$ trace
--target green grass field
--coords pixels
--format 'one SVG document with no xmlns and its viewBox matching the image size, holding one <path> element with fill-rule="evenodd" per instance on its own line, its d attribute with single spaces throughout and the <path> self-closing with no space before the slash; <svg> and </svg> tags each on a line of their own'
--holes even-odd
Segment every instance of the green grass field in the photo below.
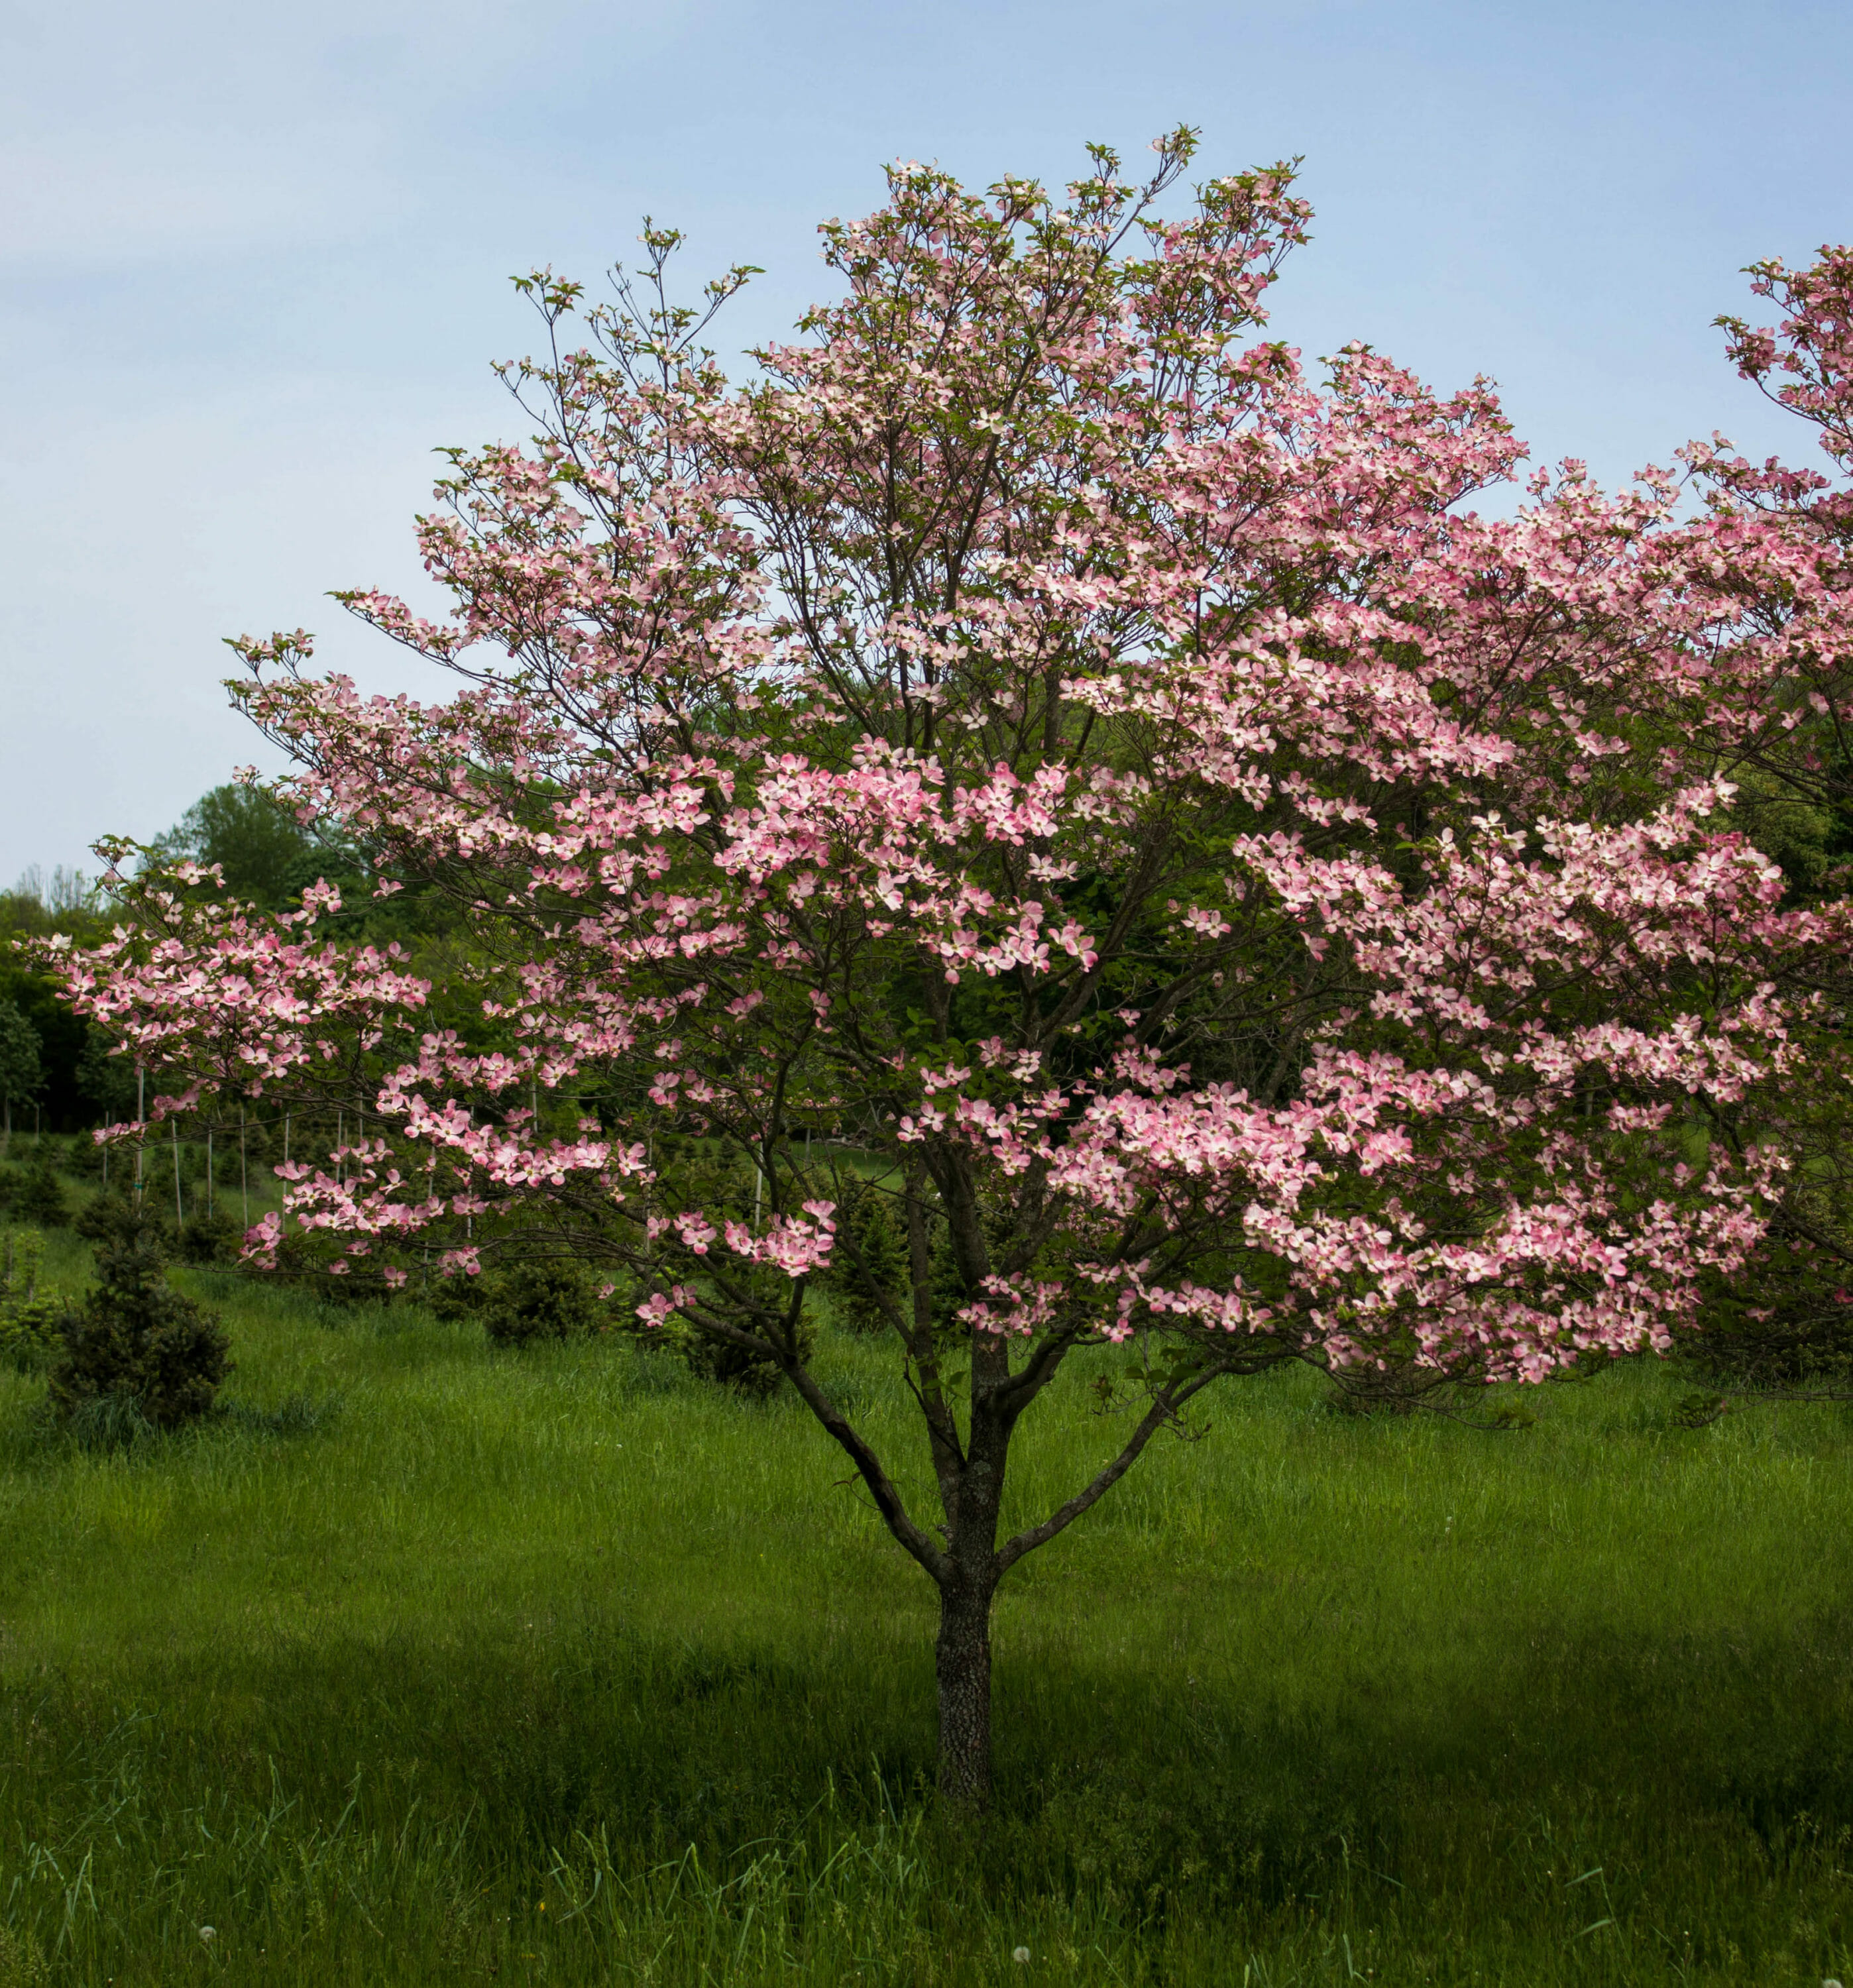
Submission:
<svg viewBox="0 0 1853 1988">
<path fill-rule="evenodd" d="M 1765 1409 L 1690 1430 L 1672 1412 L 1691 1380 L 1645 1364 L 1531 1395 L 1535 1427 L 1492 1435 L 1434 1418 L 1360 1421 L 1332 1413 L 1314 1376 L 1281 1376 L 1213 1397 L 1202 1441 L 1165 1443 L 1100 1510 L 1011 1577 L 996 1624 L 1000 1804 L 978 1839 L 959 1841 L 932 1807 L 931 1596 L 799 1406 L 738 1401 L 619 1343 L 509 1353 L 415 1310 L 333 1310 L 208 1272 L 186 1279 L 226 1314 L 238 1364 L 215 1425 L 117 1454 L 79 1451 L 40 1422 L 41 1378 L 0 1373 L 0 1983 L 1790 1983 L 1814 1988 L 1853 1966 L 1853 1414 L 1832 1406 Z M 1024 1438 L 1016 1508 L 1041 1509 L 1114 1442 L 1077 1371 Z M 892 1361 L 844 1336 L 827 1342 L 830 1371 L 920 1480 Z M 61 1241 L 55 1267 L 75 1286 L 83 1253 Z"/>
</svg>

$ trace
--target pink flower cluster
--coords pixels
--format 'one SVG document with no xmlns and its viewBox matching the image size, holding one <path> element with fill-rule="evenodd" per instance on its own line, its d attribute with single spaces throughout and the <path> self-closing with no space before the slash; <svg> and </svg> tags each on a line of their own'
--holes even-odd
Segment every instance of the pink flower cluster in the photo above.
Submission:
<svg viewBox="0 0 1853 1988">
<path fill-rule="evenodd" d="M 762 1331 L 769 1289 L 840 1266 L 836 1181 L 806 1141 L 864 1148 L 951 1222 L 963 1209 L 967 1326 L 1033 1339 L 1185 1330 L 1345 1363 L 1412 1342 L 1423 1361 L 1534 1378 L 1582 1351 L 1656 1345 L 1755 1244 L 1787 1161 L 1762 1103 L 1804 1078 L 1850 932 L 1844 901 L 1794 904 L 1755 826 L 1774 783 L 1804 798 L 1848 709 L 1853 606 L 1840 512 L 1807 481 L 1748 471 L 1715 441 L 1608 495 L 1574 462 L 1533 478 L 1516 516 L 1471 509 L 1523 456 L 1485 382 L 1445 397 L 1361 347 L 1317 380 L 1260 331 L 1263 291 L 1306 219 L 1283 173 L 1210 182 L 1194 214 L 1125 248 L 1126 208 L 1097 190 L 1053 218 L 1009 181 L 989 201 L 906 167 L 881 214 L 825 231 L 844 289 L 739 389 L 671 333 L 593 311 L 586 345 L 519 378 L 545 406 L 543 441 L 462 455 L 421 543 L 456 613 L 437 625 L 378 593 L 350 597 L 373 625 L 464 679 L 448 704 L 373 698 L 306 671 L 306 637 L 247 643 L 249 712 L 296 762 L 289 793 L 376 850 L 382 874 L 449 894 L 485 942 L 446 965 L 447 992 L 495 1025 L 496 1050 L 431 1023 L 429 979 L 398 952 L 316 940 L 331 898 L 268 918 L 158 878 L 125 887 L 126 919 L 103 946 L 56 955 L 69 997 L 164 1078 L 157 1117 L 220 1094 L 340 1097 L 366 1129 L 332 1171 L 298 1169 L 250 1247 L 270 1253 L 292 1223 L 362 1255 L 435 1237 L 455 1270 L 477 1266 L 471 1220 L 549 1206 L 595 1212 L 653 1290 L 639 1310 Z M 1736 358 L 1847 454 L 1852 255 L 1838 249 L 1808 273 L 1760 272 L 1790 315 L 1777 333 L 1734 331 Z M 749 1156 L 764 1209 L 674 1206 L 654 1142 L 690 1132 Z"/>
</svg>

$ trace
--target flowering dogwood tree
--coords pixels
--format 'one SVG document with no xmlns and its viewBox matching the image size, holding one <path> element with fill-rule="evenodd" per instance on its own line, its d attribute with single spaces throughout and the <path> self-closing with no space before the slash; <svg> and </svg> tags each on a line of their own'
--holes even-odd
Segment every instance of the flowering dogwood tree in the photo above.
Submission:
<svg viewBox="0 0 1853 1988">
<path fill-rule="evenodd" d="M 942 1785 L 982 1800 L 990 1780 L 989 1611 L 1001 1577 L 1097 1503 L 1205 1388 L 1277 1363 L 1535 1381 L 1574 1359 L 1658 1346 L 1757 1243 L 1787 1161 L 1769 1110 L 1832 1034 L 1847 908 L 1830 896 L 1798 908 L 1746 827 L 1743 783 L 1801 793 L 1844 708 L 1848 603 L 1831 532 L 1719 442 L 1611 497 L 1571 463 L 1503 520 L 1469 508 L 1522 455 L 1485 382 L 1444 399 L 1364 345 L 1314 377 L 1262 332 L 1264 292 L 1307 219 L 1287 167 L 1210 181 L 1170 214 L 1194 141 L 1178 132 L 1141 187 L 1104 150 L 1063 197 L 1014 179 L 975 197 L 935 169 L 895 167 L 881 211 L 822 232 L 842 292 L 732 385 L 698 340 L 742 269 L 693 311 L 668 301 L 667 232 L 607 305 L 547 273 L 523 282 L 547 329 L 545 354 L 506 370 L 536 431 L 532 442 L 458 453 L 420 543 L 455 612 L 435 624 L 378 591 L 341 597 L 371 624 L 460 679 L 450 702 L 374 698 L 309 670 L 306 635 L 243 641 L 245 708 L 296 765 L 286 792 L 373 852 L 382 893 L 410 878 L 448 894 L 470 926 L 441 974 L 319 934 L 334 894 L 264 916 L 158 869 L 118 884 L 131 914 L 105 945 L 59 955 L 69 997 L 170 1080 L 155 1117 L 223 1094 L 322 1100 L 359 1128 L 330 1166 L 295 1165 L 249 1254 L 306 1236 L 340 1273 L 399 1283 L 421 1256 L 468 1276 L 498 1249 L 591 1259 L 636 1311 L 773 1361 L 850 1460 L 894 1537 L 937 1587 Z M 891 1329 L 937 1490 L 930 1515 L 813 1368 L 806 1317 L 833 1279 Z M 1063 1503 L 1005 1519 L 1012 1438 L 1080 1348 L 1123 1346 L 1118 1448 Z M 840 1211 L 856 1195 L 885 1196 L 907 1270 L 877 1266 Z"/>
</svg>

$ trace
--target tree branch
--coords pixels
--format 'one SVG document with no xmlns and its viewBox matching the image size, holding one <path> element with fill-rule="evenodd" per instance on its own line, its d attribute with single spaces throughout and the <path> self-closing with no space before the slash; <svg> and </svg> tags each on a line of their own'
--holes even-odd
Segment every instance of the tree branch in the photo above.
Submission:
<svg viewBox="0 0 1853 1988">
<path fill-rule="evenodd" d="M 1090 1483 L 1040 1524 L 1017 1534 L 997 1551 L 996 1569 L 1000 1575 L 1026 1555 L 1054 1537 L 1102 1498 L 1133 1465 L 1158 1428 L 1174 1418 L 1182 1406 L 1228 1369 L 1225 1362 L 1216 1362 L 1182 1384 L 1161 1388 L 1148 1412 L 1121 1452 Z"/>
</svg>

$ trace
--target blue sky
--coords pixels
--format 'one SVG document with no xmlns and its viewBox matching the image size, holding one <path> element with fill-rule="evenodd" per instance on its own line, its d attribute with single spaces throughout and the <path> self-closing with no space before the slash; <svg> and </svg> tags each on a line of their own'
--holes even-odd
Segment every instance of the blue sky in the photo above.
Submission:
<svg viewBox="0 0 1853 1988">
<path fill-rule="evenodd" d="M 259 746 L 224 703 L 225 634 L 304 625 L 320 633 L 322 657 L 372 687 L 419 686 L 403 655 L 344 621 L 326 590 L 360 583 L 420 593 L 408 522 L 428 491 L 435 445 L 520 431 L 487 365 L 527 348 L 529 323 L 505 279 L 537 263 L 590 277 L 631 252 L 642 212 L 688 229 L 691 279 L 742 259 L 768 272 L 732 309 L 732 346 L 780 331 L 821 286 L 814 223 L 877 205 L 884 160 L 935 158 L 975 183 L 1008 171 L 1064 178 L 1097 137 L 1128 153 L 1181 120 L 1203 128 L 1206 172 L 1304 154 L 1314 235 L 1275 290 L 1276 329 L 1315 353 L 1361 336 L 1444 387 L 1488 372 L 1538 458 L 1583 455 L 1609 481 L 1719 426 L 1746 448 L 1809 456 L 1808 440 L 1730 376 L 1709 320 L 1744 304 L 1741 265 L 1853 237 L 1853 7 L 1794 0 L 1606 4 L 1083 4 L 556 0 L 320 0 L 311 8 L 174 0 L 161 7 L 8 2 L 0 32 L 0 884 L 29 864 L 82 864 L 96 833 L 154 834 Z"/>
</svg>

